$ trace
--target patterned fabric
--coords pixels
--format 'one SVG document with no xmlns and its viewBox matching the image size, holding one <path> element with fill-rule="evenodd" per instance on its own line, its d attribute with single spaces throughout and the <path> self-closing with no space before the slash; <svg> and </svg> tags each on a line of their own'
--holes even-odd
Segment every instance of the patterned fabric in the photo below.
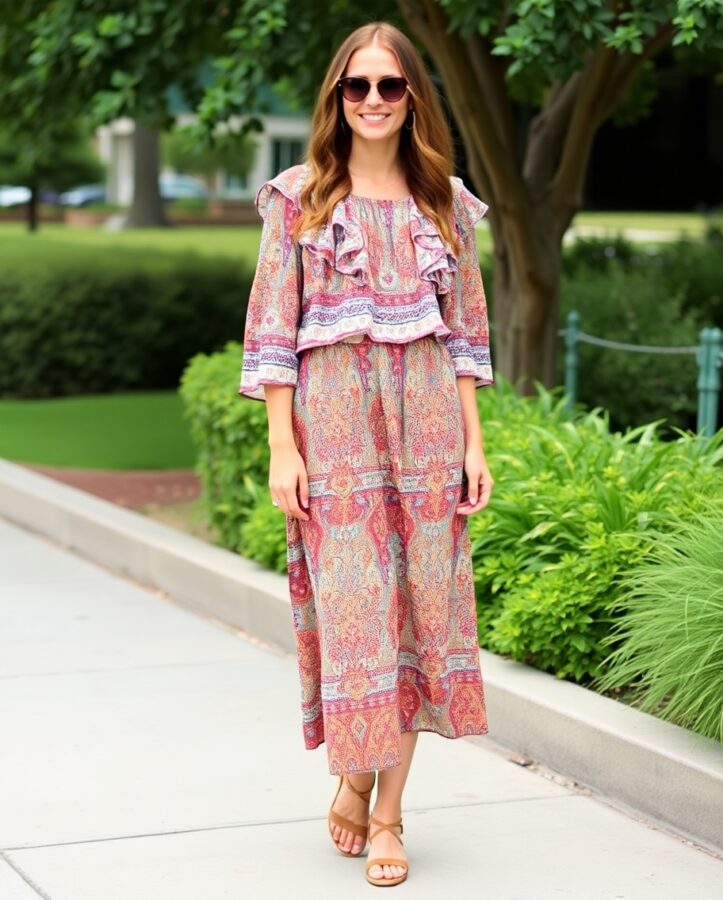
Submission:
<svg viewBox="0 0 723 900">
<path fill-rule="evenodd" d="M 478 258 L 474 225 L 489 209 L 453 175 L 454 223 L 464 245 L 458 259 L 442 238 L 433 222 L 419 210 L 412 196 L 398 200 L 380 200 L 349 194 L 335 205 L 329 222 L 316 230 L 304 232 L 295 244 L 289 232 L 300 210 L 299 193 L 310 171 L 305 163 L 286 170 L 260 187 L 255 202 L 264 222 L 256 272 L 248 303 L 239 394 L 265 401 L 264 383 L 295 385 L 298 379 L 299 355 L 303 350 L 347 340 L 358 341 L 366 334 L 378 342 L 405 343 L 431 334 L 448 348 L 457 375 L 474 375 L 476 388 L 492 384 L 487 307 Z"/>
<path fill-rule="evenodd" d="M 364 334 L 359 342 L 324 344 L 301 352 L 292 412 L 294 435 L 309 478 L 309 521 L 287 516 L 288 573 L 299 669 L 305 746 L 311 750 L 326 742 L 331 774 L 385 769 L 401 763 L 400 736 L 405 731 L 432 731 L 449 738 L 488 732 L 477 636 L 477 623 L 467 518 L 455 512 L 462 493 L 465 433 L 454 362 L 448 348 L 432 334 L 407 343 L 376 342 Z"/>
</svg>

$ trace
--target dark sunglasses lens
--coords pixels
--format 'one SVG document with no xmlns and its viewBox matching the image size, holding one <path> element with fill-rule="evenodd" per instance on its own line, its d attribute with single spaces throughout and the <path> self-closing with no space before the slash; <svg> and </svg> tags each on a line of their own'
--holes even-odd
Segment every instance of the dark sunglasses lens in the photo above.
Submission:
<svg viewBox="0 0 723 900">
<path fill-rule="evenodd" d="M 342 80 L 342 91 L 344 98 L 351 102 L 360 102 L 366 97 L 370 89 L 370 84 L 365 78 L 347 77 Z"/>
<path fill-rule="evenodd" d="M 406 90 L 407 83 L 405 79 L 396 77 L 379 80 L 378 88 L 379 93 L 383 100 L 390 102 L 397 102 L 403 97 Z"/>
</svg>

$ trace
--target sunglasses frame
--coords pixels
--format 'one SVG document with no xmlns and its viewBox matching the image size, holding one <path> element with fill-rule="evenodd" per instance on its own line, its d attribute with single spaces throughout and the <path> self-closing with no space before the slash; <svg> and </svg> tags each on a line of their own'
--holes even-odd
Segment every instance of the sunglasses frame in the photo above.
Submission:
<svg viewBox="0 0 723 900">
<path fill-rule="evenodd" d="M 374 81 L 362 76 L 342 76 L 337 80 L 337 85 L 343 97 L 349 102 L 356 103 L 363 102 L 368 96 L 372 86 L 376 86 L 381 99 L 388 103 L 393 103 L 400 102 L 410 90 L 408 80 L 403 76 L 385 76 L 384 78 Z M 367 90 L 363 97 L 359 99 L 351 99 L 344 94 L 345 83 L 349 79 L 353 79 L 359 81 L 363 81 L 367 83 Z M 404 90 L 400 97 L 395 100 L 392 100 L 385 97 L 379 87 L 379 85 L 391 80 L 404 82 Z"/>
</svg>

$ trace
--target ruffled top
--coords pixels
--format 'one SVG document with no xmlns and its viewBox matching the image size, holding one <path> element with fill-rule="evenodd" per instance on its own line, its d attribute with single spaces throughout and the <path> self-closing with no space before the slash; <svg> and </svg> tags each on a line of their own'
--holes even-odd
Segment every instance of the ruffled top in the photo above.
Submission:
<svg viewBox="0 0 723 900">
<path fill-rule="evenodd" d="M 240 394 L 264 400 L 263 383 L 296 384 L 298 353 L 307 348 L 338 342 L 359 340 L 367 333 L 372 340 L 401 343 L 432 334 L 449 348 L 457 375 L 474 375 L 477 388 L 492 383 L 486 303 L 477 254 L 474 226 L 489 206 L 474 196 L 457 176 L 452 176 L 455 225 L 464 247 L 457 257 L 432 222 L 417 206 L 412 196 L 395 200 L 375 199 L 350 193 L 335 205 L 329 221 L 319 228 L 303 232 L 295 243 L 289 232 L 300 211 L 299 194 L 310 172 L 306 164 L 290 167 L 260 187 L 255 202 L 264 224 L 258 265 L 248 304 Z"/>
</svg>

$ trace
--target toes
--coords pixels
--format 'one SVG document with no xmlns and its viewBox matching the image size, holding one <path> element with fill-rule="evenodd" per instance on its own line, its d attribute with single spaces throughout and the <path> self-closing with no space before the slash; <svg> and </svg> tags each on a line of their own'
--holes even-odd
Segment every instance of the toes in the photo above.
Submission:
<svg viewBox="0 0 723 900">
<path fill-rule="evenodd" d="M 353 844 L 354 837 L 353 833 L 348 831 L 344 831 L 344 836 L 342 842 L 343 849 L 348 852 L 350 851 Z"/>
</svg>

